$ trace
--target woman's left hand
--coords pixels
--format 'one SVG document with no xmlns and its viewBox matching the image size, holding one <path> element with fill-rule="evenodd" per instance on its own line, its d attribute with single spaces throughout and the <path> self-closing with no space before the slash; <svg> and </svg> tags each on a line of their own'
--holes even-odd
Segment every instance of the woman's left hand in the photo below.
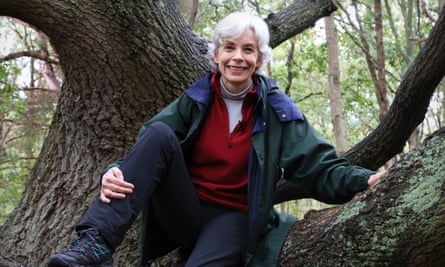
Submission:
<svg viewBox="0 0 445 267">
<path fill-rule="evenodd" d="M 371 186 L 375 184 L 379 180 L 383 177 L 386 176 L 387 172 L 386 170 L 379 172 L 375 174 L 371 175 L 370 176 L 368 180 L 368 185 Z"/>
</svg>

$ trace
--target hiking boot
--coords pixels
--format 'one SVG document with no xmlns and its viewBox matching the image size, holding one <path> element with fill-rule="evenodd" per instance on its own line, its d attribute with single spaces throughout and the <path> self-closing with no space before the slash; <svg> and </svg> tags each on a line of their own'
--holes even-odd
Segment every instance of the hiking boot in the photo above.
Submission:
<svg viewBox="0 0 445 267">
<path fill-rule="evenodd" d="M 49 259 L 48 267 L 72 267 L 76 266 L 105 267 L 112 267 L 112 252 L 105 243 L 103 238 L 95 228 L 90 228 L 78 232 L 78 239 L 74 240 L 68 249 L 60 253 L 54 255 Z"/>
</svg>

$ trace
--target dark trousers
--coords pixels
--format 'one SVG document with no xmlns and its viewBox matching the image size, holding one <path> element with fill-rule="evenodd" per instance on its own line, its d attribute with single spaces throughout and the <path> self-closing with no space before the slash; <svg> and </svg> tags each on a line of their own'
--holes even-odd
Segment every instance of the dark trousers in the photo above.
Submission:
<svg viewBox="0 0 445 267">
<path fill-rule="evenodd" d="M 148 216 L 154 216 L 162 231 L 155 234 L 159 246 L 175 248 L 180 245 L 194 247 L 186 266 L 240 266 L 247 226 L 247 218 L 246 214 L 213 204 L 200 201 L 197 196 L 194 187 L 188 174 L 181 148 L 173 131 L 166 125 L 162 123 L 152 123 L 145 131 L 128 153 L 120 167 L 127 181 L 133 183 L 135 187 L 132 194 L 128 194 L 125 199 L 113 199 L 109 205 L 97 200 L 92 204 L 76 228 L 96 227 L 114 251 L 122 241 L 126 232 L 144 207 L 151 207 L 152 211 Z"/>
</svg>

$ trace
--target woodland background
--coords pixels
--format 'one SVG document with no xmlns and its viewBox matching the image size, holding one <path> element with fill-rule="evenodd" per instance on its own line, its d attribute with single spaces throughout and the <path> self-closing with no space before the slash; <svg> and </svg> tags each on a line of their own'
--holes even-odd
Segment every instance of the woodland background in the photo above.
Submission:
<svg viewBox="0 0 445 267">
<path fill-rule="evenodd" d="M 380 116 L 386 112 L 403 73 L 418 51 L 438 16 L 440 1 L 414 0 L 385 1 L 379 14 L 371 1 L 356 1 L 346 4 L 332 16 L 319 21 L 314 27 L 281 44 L 273 50 L 273 60 L 267 69 L 267 74 L 277 79 L 280 87 L 288 93 L 320 132 L 338 148 L 340 154 L 362 139 L 378 125 Z M 0 224 L 4 221 L 20 199 L 31 169 L 37 157 L 51 121 L 63 81 L 57 57 L 45 35 L 23 22 L 7 17 L 0 17 L 0 213 Z M 204 38 L 210 39 L 214 24 L 232 10 L 249 10 L 263 16 L 281 8 L 287 1 L 195 1 L 178 1 L 183 7 L 183 14 L 192 28 Z M 435 93 L 424 121 L 413 134 L 406 146 L 406 150 L 414 148 L 427 136 L 444 125 L 445 117 L 444 101 L 445 84 Z M 325 206 L 315 200 L 295 200 L 295 205 L 283 204 L 281 208 L 301 217 L 306 210 Z M 379 33 L 385 37 L 378 48 L 375 37 Z M 329 87 L 329 75 L 337 75 L 336 83 Z M 380 30 L 376 27 L 375 22 L 378 14 L 382 19 Z M 339 61 L 328 69 L 328 59 Z M 333 49 L 329 50 L 326 37 L 330 38 Z M 336 140 L 335 133 L 339 133 Z"/>
<path fill-rule="evenodd" d="M 335 144 L 340 153 L 344 152 L 352 145 L 363 139 L 379 122 L 379 116 L 387 111 L 403 72 L 416 54 L 438 16 L 440 1 L 392 1 L 384 0 L 381 12 L 381 29 L 376 28 L 377 15 L 371 1 L 354 1 L 336 12 L 333 16 L 319 21 L 316 25 L 273 49 L 273 60 L 267 69 L 267 74 L 277 79 L 279 84 L 294 100 L 321 133 Z M 45 35 L 22 21 L 0 16 L 0 224 L 4 222 L 19 200 L 50 124 L 63 81 L 57 57 Z M 286 1 L 200 1 L 196 7 L 188 1 L 177 1 L 182 4 L 184 15 L 195 32 L 208 39 L 216 22 L 231 11 L 244 9 L 256 12 L 261 16 L 277 10 Z M 415 148 L 421 140 L 444 125 L 445 118 L 444 97 L 445 85 L 442 85 L 434 95 L 425 120 L 413 134 L 405 149 Z M 317 201 L 304 199 L 280 205 L 282 209 L 301 217 L 306 210 L 325 206 Z M 377 47 L 376 37 L 379 31 L 385 37 Z M 338 77 L 329 85 L 329 75 Z M 328 66 L 328 57 L 335 62 Z M 327 37 L 332 44 L 328 46 Z"/>
<path fill-rule="evenodd" d="M 273 51 L 273 60 L 267 68 L 267 74 L 275 78 L 283 90 L 290 95 L 316 128 L 336 146 L 338 153 L 342 154 L 373 131 L 386 114 L 404 73 L 424 43 L 439 14 L 444 1 L 409 0 L 360 1 L 342 2 L 332 16 L 319 20 L 312 27 L 276 46 Z M 52 120 L 64 80 L 57 56 L 47 36 L 32 26 L 13 18 L 2 17 L 0 22 L 0 220 L 2 224 L 19 202 Z M 264 17 L 292 3 L 287 1 L 178 1 L 183 15 L 191 28 L 203 38 L 208 39 L 216 22 L 230 12 L 237 10 L 248 10 Z M 444 126 L 445 117 L 445 86 L 443 81 L 433 95 L 424 120 L 412 134 L 405 146 L 404 153 L 414 149 L 430 134 Z M 324 204 L 308 199 L 279 203 L 280 210 L 295 214 L 301 219 L 306 210 L 324 208 Z M 388 168 L 398 156 L 385 164 Z"/>
</svg>

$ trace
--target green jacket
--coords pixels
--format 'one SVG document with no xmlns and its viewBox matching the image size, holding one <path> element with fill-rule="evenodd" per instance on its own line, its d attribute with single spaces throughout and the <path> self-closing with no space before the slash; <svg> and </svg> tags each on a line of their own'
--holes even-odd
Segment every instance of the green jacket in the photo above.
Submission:
<svg viewBox="0 0 445 267">
<path fill-rule="evenodd" d="M 281 248 L 285 238 L 290 228 L 296 221 L 294 217 L 276 212 L 273 207 L 273 201 L 277 182 L 281 179 L 297 183 L 307 190 L 313 198 L 326 203 L 339 204 L 349 200 L 358 192 L 367 188 L 367 180 L 372 171 L 356 166 L 350 165 L 346 159 L 337 157 L 334 148 L 314 130 L 292 100 L 278 89 L 274 80 L 263 76 L 256 76 L 258 100 L 256 107 L 254 127 L 252 133 L 252 147 L 249 160 L 248 194 L 249 218 L 247 247 L 245 266 L 276 266 Z M 211 83 L 211 74 L 208 74 L 194 83 L 179 97 L 159 113 L 142 126 L 140 133 L 144 130 L 148 124 L 158 121 L 164 122 L 174 130 L 182 147 L 185 158 L 189 155 L 207 115 L 209 108 L 213 101 L 214 93 Z M 118 162 L 108 167 L 119 165 Z M 148 252 L 143 247 L 143 254 Z"/>
</svg>

